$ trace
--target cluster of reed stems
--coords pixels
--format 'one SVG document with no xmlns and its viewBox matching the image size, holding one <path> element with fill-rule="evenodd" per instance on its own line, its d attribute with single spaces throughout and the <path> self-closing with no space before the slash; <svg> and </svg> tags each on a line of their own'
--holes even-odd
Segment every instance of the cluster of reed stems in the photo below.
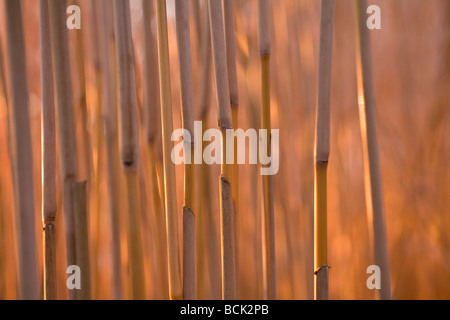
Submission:
<svg viewBox="0 0 450 320">
<path fill-rule="evenodd" d="M 68 299 L 90 299 L 97 296 L 100 284 L 98 250 L 100 245 L 101 165 L 105 161 L 108 227 L 110 235 L 111 298 L 124 299 L 128 290 L 132 299 L 148 299 L 147 270 L 149 263 L 158 280 L 151 284 L 159 287 L 163 298 L 193 300 L 204 294 L 199 283 L 221 288 L 221 298 L 228 300 L 241 298 L 239 253 L 241 248 L 238 218 L 244 214 L 240 209 L 240 180 L 236 145 L 234 151 L 234 165 L 222 160 L 219 181 L 220 266 L 214 264 L 214 212 L 208 166 L 195 166 L 190 158 L 184 166 L 184 179 L 181 242 L 179 238 L 179 214 L 177 206 L 176 169 L 171 157 L 173 124 L 172 88 L 169 43 L 167 0 L 142 1 L 143 69 L 142 85 L 138 80 L 136 54 L 133 40 L 130 0 L 92 1 L 89 8 L 91 13 L 90 32 L 74 30 L 75 63 L 71 65 L 68 29 L 66 25 L 66 0 L 39 0 L 41 58 L 42 220 L 44 234 L 43 297 L 49 300 L 58 299 L 57 286 L 57 218 L 64 220 L 66 265 L 78 265 L 82 271 L 81 290 L 68 290 Z M 238 67 L 239 55 L 235 16 L 235 1 L 208 0 L 200 6 L 199 2 L 175 1 L 175 15 L 181 103 L 181 125 L 190 135 L 183 136 L 184 149 L 194 155 L 194 146 L 198 143 L 205 147 L 201 137 L 194 136 L 195 103 L 200 107 L 197 114 L 203 124 L 202 136 L 207 127 L 212 73 L 216 92 L 217 121 L 221 134 L 221 159 L 227 159 L 227 140 L 233 138 L 226 130 L 239 128 L 239 98 Z M 5 0 L 7 44 L 11 92 L 8 124 L 11 141 L 19 265 L 20 297 L 26 299 L 40 298 L 35 225 L 32 154 L 24 38 L 21 1 Z M 365 23 L 366 0 L 354 0 L 355 14 L 358 97 L 363 150 L 366 203 L 375 260 L 382 270 L 380 298 L 391 299 L 390 277 L 376 128 L 375 101 L 371 67 L 370 40 Z M 334 10 L 335 0 L 321 0 L 318 84 L 314 157 L 314 298 L 323 300 L 329 297 L 329 268 L 327 254 L 327 172 L 330 149 L 330 111 Z M 262 176 L 261 181 L 262 190 L 261 241 L 263 299 L 277 299 L 277 284 L 275 244 L 275 189 L 273 176 Z M 257 30 L 260 65 L 260 125 L 268 134 L 267 144 L 262 146 L 272 157 L 271 78 L 271 13 L 269 0 L 258 0 Z M 196 40 L 200 47 L 201 65 L 198 102 L 195 98 L 191 35 L 190 7 L 195 11 Z M 88 113 L 87 66 L 85 60 L 84 36 L 90 41 L 95 87 L 95 106 Z M 149 261 L 144 243 L 149 239 L 146 228 L 150 225 L 158 262 Z M 75 66 L 79 96 L 74 99 L 71 66 Z M 145 191 L 152 190 L 153 207 L 144 206 Z M 57 208 L 59 185 L 61 189 L 62 209 Z M 151 181 L 140 181 L 141 172 L 148 174 Z M 3 95 L 6 91 L 6 83 L 0 70 Z M 156 35 L 152 29 L 152 16 L 156 16 Z M 125 276 L 125 267 L 129 268 L 129 278 Z M 123 237 L 128 247 L 124 253 Z M 144 145 L 144 156 L 138 153 Z"/>
</svg>

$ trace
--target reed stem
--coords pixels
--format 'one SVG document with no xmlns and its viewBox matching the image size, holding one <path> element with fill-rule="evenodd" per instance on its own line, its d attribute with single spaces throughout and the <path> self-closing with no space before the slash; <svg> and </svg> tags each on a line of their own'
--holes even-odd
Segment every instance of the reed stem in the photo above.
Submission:
<svg viewBox="0 0 450 320">
<path fill-rule="evenodd" d="M 42 148 L 42 216 L 44 228 L 44 298 L 47 300 L 53 300 L 57 299 L 56 280 L 55 223 L 57 209 L 56 204 L 56 146 L 55 123 L 54 97 L 53 74 L 50 36 L 49 15 L 48 0 L 40 0 L 39 4 L 40 16 L 41 63 L 42 106 L 42 118 L 41 122 Z"/>
<path fill-rule="evenodd" d="M 157 0 L 157 18 L 159 63 L 160 83 L 161 112 L 162 128 L 164 167 L 165 206 L 166 216 L 167 241 L 169 273 L 169 294 L 171 299 L 176 300 L 183 298 L 181 279 L 181 272 L 179 246 L 178 223 L 177 213 L 175 168 L 171 158 L 171 150 L 173 145 L 171 138 L 173 128 L 172 119 L 172 107 L 170 82 L 170 71 L 169 52 L 167 23 L 166 4 L 166 0 Z"/>
<path fill-rule="evenodd" d="M 188 1 L 176 1 L 175 4 L 177 37 L 179 62 L 180 66 L 181 100 L 182 106 L 182 122 L 183 128 L 190 133 L 190 141 L 183 140 L 184 148 L 191 148 L 191 156 L 194 152 L 194 142 L 195 140 L 193 126 L 193 93 L 190 36 L 189 9 Z M 195 217 L 193 212 L 194 208 L 195 173 L 194 166 L 191 159 L 186 159 L 185 163 L 184 182 L 184 197 L 183 220 L 183 297 L 187 300 L 194 300 L 196 296 L 195 289 Z"/>
<path fill-rule="evenodd" d="M 382 188 L 378 149 L 375 96 L 373 84 L 372 67 L 372 63 L 369 32 L 365 22 L 366 16 L 367 0 L 354 0 L 355 13 L 356 35 L 356 53 L 358 96 L 360 123 L 364 164 L 364 173 L 366 205 L 368 220 L 371 225 L 371 241 L 374 247 L 375 264 L 379 266 L 381 271 L 381 288 L 378 293 L 381 300 L 391 300 L 390 268 L 388 251 Z"/>
<path fill-rule="evenodd" d="M 22 22 L 21 2 L 12 0 L 5 1 L 6 17 L 7 44 L 10 70 L 11 96 L 12 130 L 12 143 L 14 166 L 14 182 L 16 214 L 19 255 L 20 298 L 28 300 L 39 298 L 36 247 L 33 178 L 33 167 L 29 112 L 28 107 L 28 99 L 24 36 Z"/>
<path fill-rule="evenodd" d="M 120 177 L 117 169 L 120 168 L 117 129 L 117 100 L 114 93 L 113 86 L 114 72 L 111 71 L 116 69 L 113 37 L 114 29 L 111 22 L 110 0 L 102 0 L 98 18 L 99 26 L 100 51 L 106 58 L 100 60 L 102 75 L 101 89 L 103 98 L 102 103 L 102 117 L 104 120 L 104 134 L 106 153 L 107 188 L 109 204 L 109 224 L 111 231 L 111 260 L 112 286 L 112 299 L 119 300 L 123 298 L 123 294 L 121 262 L 120 239 L 119 212 L 120 203 L 119 186 Z"/>
<path fill-rule="evenodd" d="M 225 32 L 222 3 L 214 0 L 209 0 L 209 12 L 211 31 L 211 38 L 213 55 L 213 59 L 218 106 L 218 123 L 222 133 L 222 157 L 221 176 L 219 181 L 220 197 L 221 246 L 222 258 L 222 298 L 225 300 L 233 300 L 236 296 L 235 253 L 235 242 L 234 233 L 235 225 L 231 184 L 232 178 L 231 169 L 231 165 L 226 163 L 226 149 L 227 129 L 232 129 L 232 122 L 230 102 L 230 92 L 228 78 Z"/>
<path fill-rule="evenodd" d="M 314 243 L 315 249 L 314 253 L 315 269 L 315 300 L 328 300 L 328 274 L 329 268 L 327 260 L 327 171 L 330 148 L 330 100 L 333 33 L 334 7 L 334 0 L 322 0 L 321 5 L 320 37 L 319 44 L 319 69 L 318 92 L 316 122 L 315 149 L 315 171 L 314 204 Z"/>
<path fill-rule="evenodd" d="M 131 26 L 130 5 L 129 0 L 114 0 L 114 7 L 115 29 L 116 38 L 116 55 L 118 69 L 119 89 L 119 150 L 122 167 L 125 174 L 127 193 L 129 228 L 128 235 L 129 239 L 128 244 L 128 249 L 130 260 L 130 266 L 133 299 L 145 299 L 145 281 L 144 262 L 142 248 L 142 241 L 139 216 L 139 200 L 137 184 L 138 144 L 137 115 L 137 100 L 135 86 Z"/>
<path fill-rule="evenodd" d="M 271 51 L 270 32 L 270 4 L 268 0 L 259 0 L 258 13 L 258 35 L 261 65 L 261 112 L 262 122 L 261 126 L 263 130 L 267 130 L 268 138 L 266 148 L 272 155 L 271 144 L 270 97 L 270 55 Z M 263 227 L 264 225 L 263 239 L 264 257 L 264 282 L 266 299 L 272 300 L 276 300 L 276 272 L 275 249 L 274 212 L 274 195 L 273 176 L 264 175 L 263 178 L 263 190 L 264 212 Z"/>
</svg>

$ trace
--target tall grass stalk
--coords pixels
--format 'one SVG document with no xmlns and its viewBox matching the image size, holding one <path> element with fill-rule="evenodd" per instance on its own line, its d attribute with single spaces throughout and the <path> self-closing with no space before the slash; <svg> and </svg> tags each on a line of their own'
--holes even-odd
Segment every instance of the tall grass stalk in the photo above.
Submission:
<svg viewBox="0 0 450 320">
<path fill-rule="evenodd" d="M 379 266 L 381 270 L 381 288 L 379 291 L 379 297 L 384 300 L 391 300 L 390 270 L 386 231 L 382 188 L 378 149 L 375 96 L 373 84 L 372 69 L 372 63 L 369 31 L 365 24 L 366 16 L 367 0 L 354 0 L 356 32 L 356 52 L 358 97 L 361 133 L 364 164 L 364 172 L 366 207 L 369 222 L 371 225 L 371 237 L 374 248 L 375 264 Z"/>
<path fill-rule="evenodd" d="M 114 76 L 112 70 L 116 70 L 115 61 L 113 35 L 112 19 L 111 15 L 112 11 L 108 9 L 110 4 L 110 0 L 102 0 L 100 4 L 102 9 L 98 11 L 99 35 L 99 40 L 100 52 L 105 58 L 100 60 L 100 65 L 102 78 L 101 85 L 102 94 L 103 98 L 102 103 L 102 116 L 104 123 L 104 137 L 106 153 L 107 188 L 109 204 L 109 225 L 111 232 L 111 271 L 114 276 L 112 278 L 112 299 L 119 300 L 123 298 L 120 242 L 119 210 L 120 204 L 119 189 L 119 183 L 120 179 L 118 169 L 120 168 L 119 157 L 117 127 L 117 104 L 113 87 Z"/>
<path fill-rule="evenodd" d="M 183 140 L 184 147 L 191 150 L 191 155 L 194 154 L 194 142 L 195 140 L 193 127 L 194 121 L 192 71 L 189 16 L 189 6 L 188 1 L 175 1 L 176 23 L 176 28 L 180 69 L 181 94 L 182 110 L 182 127 L 190 133 L 191 141 Z M 183 219 L 183 297 L 187 300 L 193 300 L 196 298 L 195 263 L 195 217 L 193 212 L 194 208 L 195 174 L 194 165 L 192 159 L 190 164 L 186 163 L 184 167 L 184 196 Z"/>
<path fill-rule="evenodd" d="M 214 0 L 209 0 L 209 11 L 213 57 L 218 106 L 218 123 L 222 133 L 222 159 L 226 159 L 226 149 L 227 129 L 232 129 L 232 120 L 230 102 L 230 92 L 228 78 L 225 32 L 222 3 Z M 234 233 L 235 225 L 231 186 L 232 176 L 231 165 L 226 163 L 226 161 L 222 161 L 220 182 L 220 211 L 221 233 L 222 273 L 222 299 L 229 300 L 235 299 L 236 295 L 235 254 L 235 242 Z"/>
<path fill-rule="evenodd" d="M 12 143 L 14 167 L 15 195 L 16 218 L 18 228 L 17 233 L 18 237 L 20 288 L 20 297 L 27 300 L 39 298 L 38 286 L 37 259 L 36 252 L 35 221 L 33 179 L 32 153 L 28 99 L 24 36 L 23 32 L 21 2 L 12 0 L 6 0 L 5 5 L 7 43 L 10 71 L 11 95 L 12 131 Z"/>
<path fill-rule="evenodd" d="M 128 234 L 128 251 L 130 259 L 131 280 L 132 288 L 132 295 L 134 299 L 145 299 L 145 279 L 143 254 L 139 215 L 139 200 L 137 182 L 138 148 L 137 107 L 134 72 L 131 26 L 130 5 L 129 0 L 114 0 L 114 13 L 116 41 L 116 48 L 118 71 L 119 95 L 119 150 L 122 167 L 125 175 L 127 195 L 129 227 Z"/>
<path fill-rule="evenodd" d="M 268 136 L 266 148 L 272 155 L 271 144 L 270 97 L 270 55 L 271 51 L 270 28 L 270 4 L 268 0 L 259 0 L 258 5 L 258 35 L 261 64 L 261 107 L 262 129 L 267 130 Z M 263 177 L 263 191 L 264 213 L 263 225 L 264 227 L 263 237 L 264 259 L 264 281 L 266 298 L 271 300 L 276 299 L 276 273 L 275 250 L 274 212 L 274 193 L 273 176 L 267 175 Z"/>
<path fill-rule="evenodd" d="M 164 187 L 161 187 L 161 172 L 156 154 L 158 150 L 159 144 L 160 120 L 161 116 L 159 102 L 159 76 L 158 65 L 157 42 L 156 36 L 152 32 L 152 18 L 155 14 L 155 3 L 152 1 L 142 0 L 143 16 L 143 35 L 144 49 L 143 110 L 144 123 L 147 142 L 146 152 L 148 153 L 148 157 L 153 197 L 154 219 L 156 235 L 156 241 L 155 246 L 157 249 L 159 277 L 158 278 L 161 297 L 168 297 L 167 253 L 166 248 L 166 230 L 164 202 Z"/>
<path fill-rule="evenodd" d="M 333 37 L 334 5 L 334 0 L 322 0 L 321 5 L 320 35 L 319 46 L 319 73 L 316 124 L 315 145 L 315 167 L 314 200 L 314 233 L 315 291 L 314 295 L 316 300 L 328 300 L 328 274 L 329 268 L 327 260 L 327 171 L 330 149 L 330 102 L 331 80 L 332 53 Z"/>
<path fill-rule="evenodd" d="M 74 197 L 74 224 L 76 243 L 75 247 L 77 264 L 82 271 L 81 282 L 81 289 L 76 291 L 76 300 L 88 300 L 91 298 L 90 265 L 89 252 L 88 221 L 86 191 L 86 182 L 76 182 L 73 189 Z"/>
<path fill-rule="evenodd" d="M 55 221 L 57 209 L 56 204 L 56 141 L 55 126 L 54 93 L 52 61 L 50 35 L 49 16 L 48 0 L 40 0 L 39 4 L 40 18 L 41 65 L 41 70 L 42 114 L 41 121 L 42 175 L 42 216 L 44 228 L 44 298 L 47 300 L 55 300 L 57 296 L 56 285 L 56 270 Z"/>
<path fill-rule="evenodd" d="M 166 4 L 166 0 L 157 0 L 158 51 L 159 55 L 160 88 L 161 110 L 163 150 L 165 201 L 167 239 L 169 274 L 169 294 L 171 299 L 183 299 L 181 279 L 181 272 L 179 246 L 178 223 L 177 213 L 175 168 L 171 158 L 171 152 L 173 144 L 171 138 L 173 128 L 172 119 L 172 107 L 170 82 L 170 71 L 169 52 L 167 22 Z"/>
<path fill-rule="evenodd" d="M 56 92 L 57 108 L 57 122 L 60 166 L 61 174 L 64 215 L 66 245 L 67 265 L 76 265 L 74 218 L 74 198 L 73 189 L 78 175 L 76 142 L 72 98 L 71 75 L 70 70 L 68 42 L 66 23 L 66 12 L 65 1 L 54 0 L 50 0 L 49 5 L 49 11 L 51 35 L 54 79 Z M 69 290 L 69 299 L 75 299 L 75 290 Z"/>
<path fill-rule="evenodd" d="M 224 7 L 225 28 L 226 42 L 228 75 L 230 94 L 230 102 L 233 128 L 238 129 L 238 115 L 239 97 L 237 76 L 236 57 L 235 21 L 234 16 L 234 0 L 224 0 Z M 234 144 L 234 163 L 232 167 L 232 178 L 231 182 L 235 224 L 235 261 L 236 265 L 235 269 L 236 279 L 236 293 L 238 299 L 240 292 L 239 252 L 238 248 L 239 240 L 238 234 L 239 227 L 238 223 L 239 203 L 239 167 L 237 163 L 237 144 Z"/>
<path fill-rule="evenodd" d="M 212 210 L 212 199 L 210 181 L 210 166 L 203 162 L 198 169 L 198 204 L 196 216 L 197 257 L 197 297 L 201 300 L 204 296 L 215 300 L 221 296 L 220 254 L 216 236 L 213 211 Z M 208 3 L 206 0 L 201 8 L 202 14 L 198 14 L 197 26 L 197 37 L 201 46 L 200 50 L 199 61 L 201 66 L 199 74 L 199 91 L 198 112 L 200 120 L 203 124 L 202 129 L 202 137 L 208 128 L 208 113 L 210 109 L 210 98 L 212 73 L 211 70 L 212 65 L 211 58 L 211 41 Z M 207 143 L 202 141 L 202 151 L 206 147 Z M 198 11 L 200 7 L 198 3 Z"/>
</svg>

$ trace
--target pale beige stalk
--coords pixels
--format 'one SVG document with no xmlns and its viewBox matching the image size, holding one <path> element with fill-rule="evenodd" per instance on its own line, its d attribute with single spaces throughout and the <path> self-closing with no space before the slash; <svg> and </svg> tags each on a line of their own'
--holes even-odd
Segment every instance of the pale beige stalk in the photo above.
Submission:
<svg viewBox="0 0 450 320">
<path fill-rule="evenodd" d="M 57 118 L 60 168 L 61 172 L 62 187 L 66 243 L 67 265 L 76 265 L 74 222 L 74 209 L 73 187 L 78 176 L 77 159 L 77 155 L 74 120 L 73 114 L 72 93 L 70 66 L 66 21 L 66 12 L 65 1 L 54 0 L 50 0 L 49 5 L 49 9 L 52 49 L 53 66 L 57 105 Z M 69 299 L 75 299 L 75 290 L 69 290 Z"/>
<path fill-rule="evenodd" d="M 76 300 L 89 300 L 91 296 L 90 269 L 89 249 L 88 224 L 87 219 L 88 221 L 87 205 L 86 182 L 76 182 L 73 189 L 74 197 L 74 225 L 76 240 L 76 254 L 77 264 L 82 271 L 81 280 L 81 289 L 76 290 Z"/>
<path fill-rule="evenodd" d="M 27 300 L 39 299 L 35 228 L 35 211 L 33 183 L 33 167 L 29 112 L 28 107 L 28 99 L 24 36 L 22 22 L 21 2 L 13 0 L 6 0 L 5 5 L 7 43 L 10 72 L 10 98 L 12 118 L 11 126 L 13 159 L 14 177 L 15 210 L 16 214 L 19 257 L 20 297 Z"/>
<path fill-rule="evenodd" d="M 56 198 L 56 144 L 54 98 L 53 73 L 50 37 L 49 15 L 48 0 L 40 0 L 39 4 L 40 18 L 41 67 L 42 116 L 41 118 L 42 178 L 42 215 L 44 230 L 44 298 L 47 300 L 53 300 L 57 299 L 56 282 L 55 220 L 57 211 Z"/>
<path fill-rule="evenodd" d="M 374 250 L 375 264 L 379 266 L 381 271 L 381 289 L 378 291 L 380 299 L 387 300 L 391 299 L 390 269 L 386 230 L 383 197 L 379 159 L 377 132 L 376 111 L 375 97 L 372 72 L 372 63 L 369 30 L 366 25 L 366 16 L 367 0 L 354 0 L 355 13 L 356 33 L 356 56 L 357 72 L 358 98 L 364 165 L 364 173 L 366 204 L 367 215 L 369 219 L 371 240 Z"/>
<path fill-rule="evenodd" d="M 222 132 L 222 159 L 224 159 L 221 168 L 221 175 L 219 183 L 220 195 L 221 246 L 222 260 L 222 298 L 226 300 L 234 300 L 236 296 L 235 253 L 235 242 L 234 233 L 235 225 L 231 184 L 232 179 L 231 168 L 231 164 L 226 164 L 226 140 L 227 138 L 226 129 L 232 129 L 232 120 L 230 102 L 230 92 L 228 78 L 225 32 L 222 3 L 214 0 L 209 0 L 209 13 L 211 32 L 211 37 L 216 90 L 218 106 L 218 125 Z"/>
<path fill-rule="evenodd" d="M 143 64 L 144 71 L 143 86 L 143 112 L 145 132 L 147 141 L 147 146 L 146 151 L 148 155 L 150 170 L 150 176 L 153 194 L 154 222 L 156 225 L 156 244 L 158 260 L 158 281 L 159 291 L 162 297 L 166 298 L 168 295 L 168 285 L 166 241 L 166 229 L 164 203 L 164 190 L 160 186 L 160 178 L 162 175 L 156 154 L 159 146 L 159 134 L 161 125 L 160 121 L 161 117 L 159 102 L 159 78 L 157 40 L 155 35 L 152 31 L 152 18 L 155 14 L 155 1 L 142 0 L 143 20 L 144 63 Z"/>
<path fill-rule="evenodd" d="M 137 101 L 135 84 L 132 41 L 131 26 L 130 5 L 129 0 L 114 0 L 114 12 L 116 43 L 116 52 L 119 89 L 119 148 L 121 163 L 125 174 L 128 206 L 128 215 L 129 223 L 128 240 L 132 289 L 133 299 L 145 299 L 145 277 L 139 214 L 139 200 L 137 182 L 138 148 L 137 113 Z"/>
<path fill-rule="evenodd" d="M 119 207 L 120 207 L 119 186 L 120 177 L 117 169 L 120 167 L 119 160 L 118 140 L 117 131 L 117 102 L 116 95 L 113 89 L 114 74 L 115 66 L 114 44 L 113 39 L 112 12 L 110 6 L 110 0 L 102 0 L 100 4 L 101 8 L 98 13 L 97 20 L 98 18 L 99 41 L 100 53 L 104 58 L 100 60 L 100 64 L 102 79 L 101 83 L 102 101 L 101 111 L 104 122 L 104 137 L 106 153 L 107 188 L 108 192 L 109 210 L 109 226 L 111 230 L 111 251 L 112 295 L 113 299 L 118 300 L 123 298 L 120 242 Z"/>
<path fill-rule="evenodd" d="M 193 94 L 191 52 L 190 35 L 189 8 L 188 1 L 176 1 L 175 5 L 178 52 L 180 71 L 182 118 L 182 126 L 190 135 L 190 141 L 183 140 L 184 148 L 191 148 L 191 155 L 194 155 L 194 142 L 195 140 L 193 127 L 194 125 L 193 117 L 194 113 L 193 102 Z M 194 300 L 196 297 L 195 289 L 196 284 L 195 277 L 195 226 L 194 205 L 195 175 L 193 159 L 186 159 L 185 167 L 184 180 L 184 197 L 183 220 L 183 296 L 185 300 Z"/>
<path fill-rule="evenodd" d="M 315 260 L 315 300 L 328 300 L 328 274 L 329 268 L 327 260 L 327 171 L 330 148 L 330 101 L 331 79 L 332 50 L 333 38 L 334 4 L 334 0 L 322 0 L 321 13 L 319 49 L 319 71 L 315 143 L 315 171 L 314 204 L 314 242 L 315 248 L 314 252 Z"/>
<path fill-rule="evenodd" d="M 258 5 L 258 36 L 261 65 L 261 113 L 262 129 L 267 130 L 268 136 L 266 148 L 272 155 L 271 144 L 271 127 L 270 104 L 270 56 L 271 52 L 270 29 L 270 4 L 268 0 L 259 0 Z M 272 300 L 276 299 L 276 272 L 275 249 L 274 212 L 274 195 L 273 176 L 262 176 L 263 182 L 263 200 L 264 204 L 263 235 L 263 246 L 264 250 L 263 255 L 264 263 L 263 267 L 265 292 L 266 299 Z"/>
<path fill-rule="evenodd" d="M 166 222 L 169 274 L 169 292 L 170 298 L 174 300 L 183 298 L 181 279 L 181 272 L 179 246 L 178 223 L 176 199 L 176 189 L 175 168 L 171 158 L 171 152 L 173 145 L 171 138 L 173 129 L 172 118 L 172 107 L 170 82 L 170 71 L 169 52 L 167 22 L 166 0 L 157 0 L 157 18 L 159 63 L 160 83 L 161 112 L 162 128 L 164 175 L 165 199 Z"/>
<path fill-rule="evenodd" d="M 232 116 L 233 129 L 238 129 L 238 116 L 239 98 L 237 74 L 236 59 L 235 19 L 234 18 L 234 0 L 224 0 L 224 7 L 225 31 L 226 40 L 227 60 L 228 73 L 229 77 L 230 101 Z M 232 191 L 235 225 L 235 258 L 236 290 L 237 298 L 239 298 L 240 292 L 239 252 L 238 248 L 239 240 L 238 232 L 239 228 L 238 222 L 239 204 L 239 167 L 237 163 L 237 142 L 234 145 L 234 163 L 232 166 L 232 178 L 231 182 L 232 186 Z"/>
</svg>

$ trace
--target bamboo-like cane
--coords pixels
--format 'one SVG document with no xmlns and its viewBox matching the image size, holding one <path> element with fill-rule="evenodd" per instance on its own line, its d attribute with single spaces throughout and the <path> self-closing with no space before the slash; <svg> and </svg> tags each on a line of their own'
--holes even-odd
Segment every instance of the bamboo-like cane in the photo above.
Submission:
<svg viewBox="0 0 450 320">
<path fill-rule="evenodd" d="M 63 201 L 66 243 L 67 265 L 76 265 L 75 239 L 74 222 L 74 201 L 73 188 L 78 175 L 77 162 L 77 154 L 73 113 L 72 94 L 68 42 L 65 20 L 66 14 L 65 1 L 55 0 L 50 0 L 49 5 L 50 28 L 51 32 L 52 52 L 54 79 L 57 101 L 57 118 L 59 149 L 60 166 L 63 191 Z M 75 290 L 69 290 L 69 299 L 76 299 Z"/>
<path fill-rule="evenodd" d="M 159 83 L 158 59 L 157 48 L 157 41 L 152 31 L 152 18 L 154 15 L 154 1 L 142 0 L 143 17 L 144 65 L 143 102 L 144 124 L 148 145 L 147 149 L 150 169 L 151 169 L 151 180 L 153 195 L 153 201 L 156 230 L 156 244 L 159 268 L 159 273 L 158 278 L 161 297 L 166 298 L 168 295 L 167 255 L 165 241 L 166 243 L 166 225 L 164 215 L 164 190 L 160 186 L 160 173 L 156 155 L 158 148 L 158 132 L 160 128 Z"/>
<path fill-rule="evenodd" d="M 316 124 L 315 149 L 315 176 L 314 199 L 314 214 L 315 276 L 315 300 L 328 300 L 328 274 L 329 268 L 327 260 L 327 171 L 330 148 L 330 99 L 333 32 L 334 8 L 334 0 L 322 0 L 321 7 L 320 37 L 319 48 L 319 75 L 317 107 Z"/>
<path fill-rule="evenodd" d="M 379 292 L 380 299 L 387 300 L 391 299 L 390 270 L 386 231 L 382 188 L 378 149 L 375 97 L 373 85 L 370 42 L 369 32 L 365 22 L 366 16 L 367 0 L 354 0 L 355 13 L 356 33 L 356 52 L 358 97 L 364 166 L 366 207 L 369 223 L 371 223 L 371 237 L 374 248 L 375 263 L 380 267 L 381 273 L 381 288 Z"/>
<path fill-rule="evenodd" d="M 198 191 L 199 197 L 197 197 L 199 203 L 196 214 L 197 230 L 197 287 L 197 295 L 199 299 L 206 297 L 213 299 L 218 299 L 221 295 L 220 255 L 214 226 L 214 217 L 212 213 L 211 202 L 210 171 L 210 166 L 202 162 L 198 171 Z M 199 117 L 202 124 L 202 137 L 207 129 L 210 94 L 211 87 L 211 41 L 208 2 L 203 3 L 202 12 L 197 23 L 197 37 L 201 43 L 200 55 L 201 69 L 199 73 L 200 80 L 199 95 Z M 202 141 L 202 151 L 206 147 L 207 143 Z M 205 274 L 209 274 L 209 278 L 204 277 Z M 207 290 L 209 288 L 209 296 Z"/>
<path fill-rule="evenodd" d="M 102 101 L 102 117 L 104 120 L 104 135 L 106 152 L 107 182 L 109 198 L 109 220 L 111 231 L 111 252 L 112 282 L 112 295 L 115 300 L 119 300 L 123 298 L 120 241 L 119 212 L 119 177 L 117 168 L 120 168 L 119 159 L 117 128 L 117 104 L 113 87 L 112 79 L 114 76 L 111 69 L 115 69 L 114 43 L 112 37 L 114 33 L 111 21 L 110 0 L 102 0 L 98 18 L 99 26 L 100 52 L 106 57 L 100 60 L 102 75 L 102 96 L 104 97 Z"/>
<path fill-rule="evenodd" d="M 49 15 L 48 0 L 40 0 L 39 4 L 40 16 L 41 65 L 42 105 L 42 119 L 41 123 L 42 145 L 42 214 L 44 229 L 44 296 L 46 300 L 56 300 L 56 279 L 55 222 L 57 208 L 56 205 L 56 147 L 55 124 L 54 96 L 53 75 L 50 36 Z"/>
<path fill-rule="evenodd" d="M 76 291 L 76 300 L 89 300 L 91 296 L 90 272 L 88 236 L 87 210 L 86 193 L 86 182 L 76 182 L 73 189 L 74 197 L 74 225 L 76 241 L 76 256 L 77 264 L 82 271 L 81 282 L 81 289 Z"/>
<path fill-rule="evenodd" d="M 235 21 L 234 16 L 234 0 L 224 0 L 224 7 L 225 29 L 226 40 L 227 62 L 229 79 L 230 101 L 233 128 L 238 129 L 238 115 L 239 97 L 237 76 L 236 57 Z M 239 212 L 239 167 L 237 163 L 237 144 L 234 144 L 234 163 L 232 167 L 232 178 L 231 182 L 234 213 L 235 225 L 235 261 L 236 265 L 235 269 L 236 281 L 236 293 L 238 299 L 240 292 L 240 277 L 239 266 L 238 233 L 239 228 L 237 220 L 237 216 Z"/>
<path fill-rule="evenodd" d="M 160 83 L 161 112 L 163 145 L 165 201 L 167 239 L 169 274 L 169 294 L 171 299 L 182 299 L 183 295 L 181 281 L 181 273 L 180 258 L 178 238 L 178 224 L 176 202 L 176 189 L 175 168 L 171 158 L 172 143 L 171 138 L 173 128 L 172 119 L 172 107 L 170 81 L 170 69 L 168 39 L 167 21 L 166 4 L 166 0 L 157 0 L 157 18 L 159 63 Z"/>
<path fill-rule="evenodd" d="M 15 198 L 18 227 L 17 233 L 18 237 L 19 259 L 20 291 L 21 298 L 27 300 L 39 298 L 38 287 L 37 260 L 36 251 L 34 198 L 33 181 L 32 152 L 28 103 L 27 80 L 24 40 L 21 11 L 21 2 L 12 0 L 5 1 L 8 53 L 10 69 L 11 96 L 12 130 L 12 147 L 14 156 Z"/>
<path fill-rule="evenodd" d="M 80 179 L 89 179 L 93 166 L 91 154 L 91 140 L 89 135 L 88 120 L 87 98 L 86 87 L 85 57 L 84 50 L 84 38 L 86 30 L 82 28 L 81 30 L 75 30 L 74 48 L 75 54 L 75 64 L 79 90 L 79 96 L 75 98 L 76 103 L 75 105 L 82 120 L 76 123 L 77 133 L 79 129 L 82 138 L 78 141 L 79 151 L 79 173 Z M 74 3 L 80 5 L 79 0 Z"/>
<path fill-rule="evenodd" d="M 132 47 L 130 7 L 129 0 L 114 0 L 115 33 L 117 38 L 116 45 L 119 86 L 119 141 L 120 157 L 126 180 L 127 192 L 129 227 L 129 249 L 131 276 L 132 290 L 134 299 L 145 299 L 145 276 L 139 216 L 139 203 L 137 183 L 138 147 L 137 116 L 136 96 Z"/>
<path fill-rule="evenodd" d="M 183 129 L 190 133 L 190 141 L 183 141 L 185 148 L 190 148 L 192 156 L 194 152 L 194 142 L 195 140 L 193 126 L 194 125 L 193 118 L 194 111 L 193 104 L 193 94 L 191 53 L 190 34 L 189 11 L 188 1 L 175 1 L 176 22 L 177 40 L 179 55 L 181 91 L 182 113 L 182 119 Z M 194 176 L 195 178 L 194 165 L 192 159 L 185 159 L 184 190 L 183 227 L 183 296 L 185 300 L 194 300 L 196 297 L 195 289 L 196 284 L 195 277 L 195 217 L 193 212 L 194 206 L 194 193 L 195 187 Z"/>
<path fill-rule="evenodd" d="M 222 298 L 226 300 L 231 300 L 235 299 L 236 293 L 235 259 L 234 218 L 231 184 L 232 178 L 231 165 L 226 163 L 226 149 L 227 129 L 232 129 L 232 120 L 230 102 L 230 91 L 229 87 L 224 23 L 222 3 L 214 0 L 209 0 L 209 12 L 211 31 L 211 38 L 213 54 L 213 59 L 218 105 L 218 123 L 222 133 L 222 161 L 220 182 L 220 210 L 221 232 L 222 272 Z"/>
<path fill-rule="evenodd" d="M 266 149 L 272 155 L 271 146 L 270 100 L 270 55 L 271 51 L 270 34 L 270 5 L 268 0 L 259 0 L 258 13 L 258 35 L 261 65 L 261 95 L 262 93 L 261 104 L 262 129 L 267 131 L 268 136 Z M 266 298 L 272 300 L 276 299 L 276 278 L 275 245 L 274 222 L 274 200 L 273 177 L 267 175 L 263 177 L 263 187 L 264 215 L 263 224 L 264 228 L 263 237 L 263 242 L 264 252 L 263 256 L 265 260 L 264 265 L 264 281 Z"/>
</svg>

